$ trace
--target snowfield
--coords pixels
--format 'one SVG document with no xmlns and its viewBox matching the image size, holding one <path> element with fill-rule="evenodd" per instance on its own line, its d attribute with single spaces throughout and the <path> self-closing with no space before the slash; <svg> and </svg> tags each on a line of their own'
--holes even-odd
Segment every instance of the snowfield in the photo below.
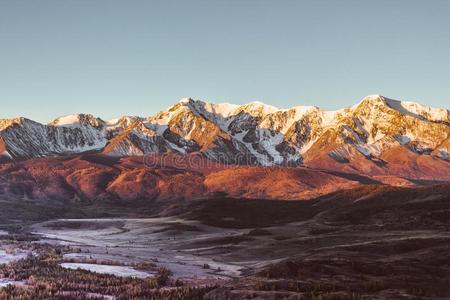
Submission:
<svg viewBox="0 0 450 300">
<path fill-rule="evenodd" d="M 143 278 L 150 277 L 154 276 L 154 274 L 147 272 L 136 270 L 130 267 L 125 266 L 107 265 L 94 264 L 84 263 L 63 263 L 59 264 L 64 268 L 69 269 L 81 269 L 101 274 L 108 274 L 120 277 L 126 277 Z"/>
</svg>

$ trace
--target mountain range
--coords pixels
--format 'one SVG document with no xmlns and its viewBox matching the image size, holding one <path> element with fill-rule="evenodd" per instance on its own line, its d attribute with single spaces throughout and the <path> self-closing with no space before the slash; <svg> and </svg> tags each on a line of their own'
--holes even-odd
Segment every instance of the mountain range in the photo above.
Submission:
<svg viewBox="0 0 450 300">
<path fill-rule="evenodd" d="M 354 106 L 334 111 L 326 111 L 314 106 L 298 106 L 288 109 L 280 109 L 257 101 L 243 105 L 215 104 L 184 98 L 167 109 L 149 117 L 125 116 L 117 119 L 106 121 L 89 114 L 70 115 L 58 118 L 45 125 L 22 117 L 0 120 L 0 161 L 18 161 L 42 157 L 99 153 L 112 157 L 142 156 L 149 154 L 199 154 L 207 159 L 227 164 L 240 165 L 303 167 L 377 176 L 394 176 L 415 180 L 450 180 L 450 114 L 447 109 L 427 107 L 416 103 L 395 100 L 379 95 L 366 96 Z"/>
<path fill-rule="evenodd" d="M 215 287 L 202 299 L 449 299 L 450 162 L 449 153 L 450 122 L 448 110 L 433 108 L 376 95 L 366 97 L 355 106 L 335 111 L 324 111 L 316 107 L 297 107 L 282 110 L 256 101 L 245 105 L 216 104 L 184 99 L 158 114 L 148 117 L 124 117 L 108 121 L 86 114 L 65 116 L 44 124 L 21 118 L 0 121 L 0 236 L 5 254 L 27 248 L 33 255 L 9 265 L 3 264 L 3 274 L 21 285 L 0 289 L 4 293 L 33 290 L 37 294 L 24 294 L 26 299 L 47 299 L 42 287 L 48 288 L 53 298 L 58 288 L 65 300 L 71 290 L 77 299 L 86 295 L 94 297 L 112 294 L 116 291 L 137 291 L 140 298 L 149 298 L 149 293 L 135 285 L 136 278 L 116 279 L 80 270 L 70 273 L 61 266 L 66 260 L 78 266 L 135 267 L 147 271 L 149 266 L 181 273 L 181 280 L 168 281 L 170 286 L 155 289 L 149 278 L 143 281 L 150 291 L 173 291 L 181 299 L 200 299 L 198 294 L 191 298 L 182 294 L 185 288 L 195 291 L 211 283 Z M 218 281 L 226 269 L 242 271 L 239 275 L 226 275 L 226 281 Z M 213 281 L 199 277 L 208 271 Z M 68 284 L 60 278 L 73 278 Z M 123 286 L 109 285 L 121 281 Z"/>
</svg>

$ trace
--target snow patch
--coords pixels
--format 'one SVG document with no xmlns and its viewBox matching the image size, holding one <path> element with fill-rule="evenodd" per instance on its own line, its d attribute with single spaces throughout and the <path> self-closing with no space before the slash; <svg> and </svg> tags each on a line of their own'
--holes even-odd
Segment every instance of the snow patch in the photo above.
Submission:
<svg viewBox="0 0 450 300">
<path fill-rule="evenodd" d="M 323 111 L 321 112 L 322 116 L 322 126 L 324 127 L 328 127 L 333 125 L 336 123 L 336 119 L 338 115 L 342 113 L 345 110 L 336 110 L 334 111 Z"/>
<path fill-rule="evenodd" d="M 402 145 L 409 144 L 411 142 L 411 138 L 405 135 L 397 135 L 396 138 L 398 142 Z"/>
<path fill-rule="evenodd" d="M 21 281 L 17 281 L 6 278 L 0 278 L 0 288 L 2 288 L 6 287 L 10 285 L 19 286 L 21 286 L 25 284 L 25 282 Z"/>
<path fill-rule="evenodd" d="M 444 149 L 439 149 L 438 152 L 438 157 L 442 158 L 443 159 L 449 159 L 449 154 L 448 150 L 443 148 Z"/>
<path fill-rule="evenodd" d="M 58 118 L 52 122 L 52 125 L 59 126 L 78 126 L 80 121 L 79 115 L 73 114 L 74 115 L 69 115 Z"/>
<path fill-rule="evenodd" d="M 27 256 L 28 252 L 23 251 L 19 250 L 16 250 L 12 253 L 7 253 L 6 251 L 2 250 L 0 250 L 0 264 L 5 264 L 19 260 L 24 258 Z"/>
<path fill-rule="evenodd" d="M 188 102 L 192 101 L 192 99 L 188 97 L 183 97 L 185 98 L 181 98 L 179 101 L 179 103 L 190 103 Z"/>
<path fill-rule="evenodd" d="M 186 150 L 180 147 L 173 143 L 167 141 L 167 143 L 171 149 L 184 154 L 186 153 Z"/>
<path fill-rule="evenodd" d="M 265 115 L 279 111 L 281 110 L 276 107 L 269 105 L 265 104 L 259 101 L 255 101 L 248 103 L 241 106 L 237 109 L 237 113 L 242 112 L 240 111 L 246 112 L 252 115 L 256 115 L 261 114 Z"/>
<path fill-rule="evenodd" d="M 125 277 L 144 278 L 154 276 L 154 274 L 147 272 L 136 270 L 130 267 L 125 266 L 109 265 L 104 265 L 84 263 L 60 263 L 61 267 L 74 270 L 80 269 L 101 274 L 107 274 L 116 276 L 121 277 Z"/>
<path fill-rule="evenodd" d="M 435 108 L 426 106 L 413 102 L 405 101 L 401 101 L 389 99 L 386 98 L 385 100 L 389 107 L 396 110 L 401 113 L 415 118 L 423 119 L 431 121 L 438 121 L 449 122 L 449 112 L 447 109 L 439 108 Z"/>
</svg>

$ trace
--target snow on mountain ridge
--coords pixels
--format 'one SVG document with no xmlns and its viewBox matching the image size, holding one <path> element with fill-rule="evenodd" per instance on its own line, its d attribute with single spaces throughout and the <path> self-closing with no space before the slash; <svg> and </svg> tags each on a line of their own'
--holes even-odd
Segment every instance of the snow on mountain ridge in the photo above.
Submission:
<svg viewBox="0 0 450 300">
<path fill-rule="evenodd" d="M 78 125 L 80 120 L 79 119 L 79 115 L 68 115 L 56 119 L 50 123 L 51 125 L 60 126 L 69 126 Z"/>
<path fill-rule="evenodd" d="M 187 97 L 180 99 L 177 103 L 183 104 L 198 103 L 202 103 L 206 110 L 212 113 L 226 117 L 238 113 L 246 108 L 254 109 L 263 107 L 265 114 L 288 111 L 292 110 L 299 111 L 316 109 L 326 115 L 334 115 L 348 109 L 354 110 L 358 106 L 365 101 L 375 101 L 380 100 L 384 101 L 392 108 L 398 108 L 400 113 L 407 114 L 416 117 L 420 117 L 420 112 L 429 114 L 431 117 L 430 121 L 439 121 L 443 119 L 449 118 L 450 110 L 443 108 L 437 108 L 423 105 L 415 102 L 394 100 L 377 94 L 364 97 L 361 101 L 354 105 L 349 107 L 337 110 L 324 110 L 316 106 L 296 106 L 282 109 L 264 103 L 259 101 L 255 101 L 240 105 L 227 103 L 215 103 L 205 102 Z M 105 122 L 101 119 L 90 114 L 81 114 L 76 114 L 61 116 L 49 122 L 48 124 L 57 125 L 70 125 L 80 123 L 80 116 L 87 118 L 96 119 L 108 125 L 113 125 L 122 119 L 144 118 L 136 116 L 124 116 L 109 120 Z M 6 123 L 20 122 L 22 119 L 30 120 L 23 117 L 17 117 L 9 119 L 0 119 L 0 129 L 4 128 Z M 151 118 L 168 110 L 163 110 L 155 115 L 146 118 Z M 169 109 L 177 105 L 176 104 L 169 107 Z M 412 115 L 412 113 L 417 115 Z M 38 123 L 40 122 L 32 121 Z"/>
<path fill-rule="evenodd" d="M 450 122 L 450 114 L 447 109 L 439 108 L 428 107 L 414 102 L 402 101 L 394 100 L 386 98 L 386 102 L 391 108 L 395 109 L 401 113 L 407 115 L 418 118 L 424 118 L 431 121 L 445 121 Z"/>
<path fill-rule="evenodd" d="M 228 158 L 244 153 L 262 165 L 283 164 L 287 162 L 298 162 L 310 151 L 329 151 L 330 155 L 343 162 L 346 155 L 354 155 L 355 151 L 360 153 L 369 159 L 380 157 L 386 149 L 399 145 L 420 153 L 429 153 L 450 136 L 449 110 L 432 108 L 415 103 L 393 100 L 377 94 L 366 97 L 354 106 L 334 111 L 323 110 L 314 106 L 297 106 L 286 109 L 281 109 L 256 101 L 241 105 L 222 103 L 217 104 L 184 98 L 167 109 L 147 118 L 126 116 L 108 121 L 86 114 L 71 115 L 58 118 L 46 125 L 23 118 L 0 120 L 0 142 L 4 143 L 7 153 L 13 157 L 32 157 L 78 153 L 89 151 L 102 151 L 116 155 L 141 155 L 151 152 L 160 152 L 171 151 L 185 153 L 201 151 L 209 157 L 216 158 L 222 155 Z M 449 159 L 444 150 L 435 151 L 441 159 Z M 328 136 L 334 140 L 324 140 Z"/>
<path fill-rule="evenodd" d="M 64 127 L 73 127 L 71 128 L 80 127 L 92 127 L 101 128 L 105 126 L 106 122 L 99 118 L 95 117 L 91 114 L 85 114 L 82 113 L 78 114 L 68 115 L 61 117 L 57 118 L 48 124 L 49 126 Z"/>
</svg>

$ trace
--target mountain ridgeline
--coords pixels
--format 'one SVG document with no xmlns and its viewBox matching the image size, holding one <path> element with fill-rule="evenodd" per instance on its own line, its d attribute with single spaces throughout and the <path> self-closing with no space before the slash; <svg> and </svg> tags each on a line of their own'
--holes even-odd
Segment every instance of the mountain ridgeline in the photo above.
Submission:
<svg viewBox="0 0 450 300">
<path fill-rule="evenodd" d="M 427 107 L 416 103 L 393 100 L 379 95 L 367 96 L 353 107 L 332 111 L 325 111 L 313 106 L 299 106 L 288 109 L 280 109 L 258 102 L 241 105 L 207 103 L 186 98 L 153 116 L 147 117 L 127 117 L 106 121 L 88 114 L 73 115 L 59 118 L 45 125 L 25 118 L 0 120 L 0 161 L 22 160 L 41 157 L 69 155 L 94 152 L 116 157 L 140 156 L 152 153 L 199 153 L 206 158 L 224 163 L 270 166 L 295 166 L 302 165 L 313 168 L 337 170 L 352 173 L 362 173 L 374 175 L 398 175 L 410 178 L 431 179 L 446 179 L 450 171 L 450 115 L 448 110 Z"/>
</svg>

